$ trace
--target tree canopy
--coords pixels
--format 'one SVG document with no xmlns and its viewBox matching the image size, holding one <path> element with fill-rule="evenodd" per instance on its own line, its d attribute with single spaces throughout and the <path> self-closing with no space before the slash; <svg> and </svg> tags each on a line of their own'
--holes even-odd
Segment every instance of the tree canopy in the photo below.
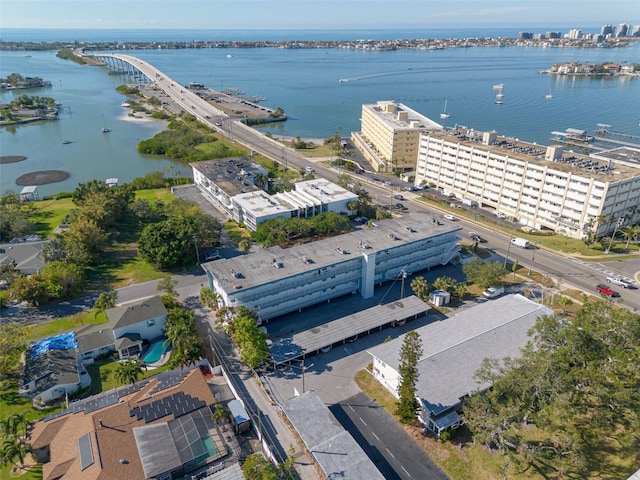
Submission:
<svg viewBox="0 0 640 480">
<path fill-rule="evenodd" d="M 399 398 L 396 405 L 396 409 L 395 413 L 399 416 L 402 423 L 409 424 L 415 420 L 419 408 L 419 404 L 416 395 L 416 385 L 419 377 L 418 368 L 418 362 L 423 353 L 422 346 L 422 341 L 419 334 L 415 330 L 407 333 L 402 344 L 399 356 L 399 365 L 398 370 L 400 377 L 400 383 L 398 389 Z"/>
<path fill-rule="evenodd" d="M 605 300 L 584 303 L 574 322 L 570 322 L 558 316 L 542 316 L 531 331 L 532 339 L 519 359 L 507 359 L 500 361 L 487 361 L 477 374 L 478 380 L 492 384 L 492 388 L 471 397 L 465 404 L 464 417 L 477 442 L 498 448 L 516 468 L 534 467 L 546 477 L 567 475 L 578 479 L 601 470 L 607 450 L 614 449 L 616 458 L 625 458 L 636 466 L 640 460 L 638 445 L 640 438 L 640 412 L 638 405 L 640 378 L 640 317 Z M 613 472 L 611 477 L 624 478 L 631 472 Z"/>
<path fill-rule="evenodd" d="M 501 277 L 507 273 L 507 272 L 502 263 L 494 261 L 484 262 L 477 258 L 475 258 L 463 266 L 463 271 L 466 276 L 468 281 L 477 285 L 481 288 L 486 288 L 492 286 L 501 286 L 505 284 Z"/>
<path fill-rule="evenodd" d="M 286 244 L 297 241 L 302 238 L 317 235 L 327 235 L 347 232 L 351 230 L 351 225 L 348 218 L 335 212 L 328 212 L 309 218 L 288 218 L 278 217 L 260 224 L 254 234 L 254 240 L 265 247 Z"/>
</svg>

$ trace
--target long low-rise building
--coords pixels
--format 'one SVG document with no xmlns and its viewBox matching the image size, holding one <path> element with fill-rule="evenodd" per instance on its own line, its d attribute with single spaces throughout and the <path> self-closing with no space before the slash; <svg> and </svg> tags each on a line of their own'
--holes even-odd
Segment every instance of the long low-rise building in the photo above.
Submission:
<svg viewBox="0 0 640 480">
<path fill-rule="evenodd" d="M 553 315 L 553 311 L 518 294 L 505 296 L 464 310 L 445 320 L 433 322 L 415 330 L 422 340 L 423 353 L 417 363 L 418 377 L 416 384 L 416 395 L 420 405 L 419 418 L 428 430 L 438 434 L 447 429 L 459 426 L 463 422 L 458 412 L 462 405 L 463 398 L 479 390 L 484 390 L 492 386 L 487 382 L 479 383 L 474 377 L 475 372 L 481 368 L 484 358 L 501 359 L 505 357 L 518 358 L 522 349 L 530 339 L 528 333 L 540 316 Z M 372 372 L 374 377 L 394 395 L 398 398 L 398 389 L 402 379 L 399 370 L 400 353 L 406 334 L 391 341 L 372 347 L 368 352 L 372 357 Z"/>
<path fill-rule="evenodd" d="M 216 292 L 221 306 L 245 306 L 256 311 L 261 322 L 347 294 L 359 292 L 366 299 L 374 295 L 374 285 L 399 278 L 403 273 L 410 274 L 448 263 L 457 256 L 460 250 L 457 233 L 461 229 L 448 222 L 441 222 L 424 213 L 415 213 L 399 218 L 381 221 L 369 228 L 364 228 L 345 234 L 285 249 L 278 246 L 243 256 L 206 263 L 202 265 L 207 275 L 210 288 Z"/>
<path fill-rule="evenodd" d="M 246 157 L 234 157 L 225 159 L 197 162 L 192 163 L 194 183 L 214 206 L 236 221 L 244 224 L 251 230 L 256 230 L 259 224 L 278 217 L 289 218 L 306 218 L 328 212 L 349 213 L 349 203 L 358 200 L 358 195 L 325 179 L 317 178 L 296 183 L 293 190 L 270 195 L 256 186 L 256 183 L 263 184 L 267 181 L 267 170 Z"/>
<path fill-rule="evenodd" d="M 625 147 L 589 155 L 566 151 L 560 146 L 543 146 L 500 136 L 495 132 L 477 132 L 464 127 L 444 132 L 424 132 L 421 136 L 415 179 L 416 184 L 427 183 L 442 189 L 461 199 L 467 199 L 500 212 L 524 225 L 538 229 L 545 228 L 575 238 L 607 235 L 624 226 L 637 224 L 640 220 L 640 149 Z"/>
</svg>

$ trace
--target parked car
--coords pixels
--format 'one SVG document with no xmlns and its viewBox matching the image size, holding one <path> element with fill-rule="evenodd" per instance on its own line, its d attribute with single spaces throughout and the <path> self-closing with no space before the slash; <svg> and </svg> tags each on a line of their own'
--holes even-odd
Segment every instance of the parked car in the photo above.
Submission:
<svg viewBox="0 0 640 480">
<path fill-rule="evenodd" d="M 367 222 L 369 220 L 368 217 L 364 216 L 357 216 L 359 217 L 355 217 L 354 220 L 355 222 L 362 223 Z"/>
<path fill-rule="evenodd" d="M 620 277 L 612 276 L 608 276 L 606 279 L 607 282 L 620 286 L 626 289 L 631 287 L 631 284 L 622 278 Z"/>
<path fill-rule="evenodd" d="M 305 171 L 311 173 L 313 173 L 315 170 L 311 167 L 307 166 L 306 168 L 305 166 Z"/>
<path fill-rule="evenodd" d="M 404 196 L 400 194 L 397 194 L 393 195 L 393 197 L 394 199 L 402 201 L 406 199 L 403 197 Z"/>
<path fill-rule="evenodd" d="M 206 262 L 216 260 L 220 258 L 221 258 L 220 254 L 218 250 L 211 250 L 213 251 L 208 251 L 203 254 L 204 261 Z"/>
<path fill-rule="evenodd" d="M 399 210 L 403 210 L 407 208 L 401 203 L 396 203 L 394 207 Z"/>
<path fill-rule="evenodd" d="M 413 186 L 407 186 L 403 188 L 406 191 L 417 191 L 418 189 L 417 187 Z"/>
<path fill-rule="evenodd" d="M 490 299 L 495 298 L 503 294 L 504 292 L 504 287 L 500 286 L 501 287 L 488 287 L 482 294 L 484 298 Z"/>
<path fill-rule="evenodd" d="M 506 214 L 502 213 L 504 212 L 497 211 L 493 213 L 495 216 L 501 219 L 506 219 Z"/>
<path fill-rule="evenodd" d="M 451 221 L 455 221 L 456 219 L 456 217 L 450 214 L 447 214 L 443 215 L 443 218 Z"/>
<path fill-rule="evenodd" d="M 610 297 L 616 297 L 620 296 L 619 293 L 604 284 L 598 284 L 596 287 L 596 291 L 601 294 Z"/>
</svg>

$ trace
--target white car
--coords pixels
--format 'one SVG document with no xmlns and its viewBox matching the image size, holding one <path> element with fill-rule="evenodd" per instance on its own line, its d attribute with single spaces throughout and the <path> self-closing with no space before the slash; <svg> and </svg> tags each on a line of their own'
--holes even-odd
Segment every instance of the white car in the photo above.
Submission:
<svg viewBox="0 0 640 480">
<path fill-rule="evenodd" d="M 305 171 L 309 173 L 313 173 L 315 170 L 311 167 L 307 166 L 309 167 L 305 167 Z"/>
<path fill-rule="evenodd" d="M 505 214 L 502 212 L 497 211 L 497 212 L 494 213 L 495 216 L 502 219 L 506 219 L 506 214 Z"/>
<path fill-rule="evenodd" d="M 447 214 L 443 215 L 443 218 L 447 220 L 454 221 L 456 220 L 456 217 L 450 214 Z"/>
<path fill-rule="evenodd" d="M 626 289 L 627 288 L 631 287 L 631 284 L 622 278 L 613 276 L 609 276 L 606 278 L 607 282 L 620 286 Z"/>
</svg>

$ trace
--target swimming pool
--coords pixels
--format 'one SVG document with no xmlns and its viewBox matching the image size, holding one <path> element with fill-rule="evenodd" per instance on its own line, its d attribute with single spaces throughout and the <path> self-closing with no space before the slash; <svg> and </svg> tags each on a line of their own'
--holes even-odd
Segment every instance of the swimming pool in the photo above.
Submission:
<svg viewBox="0 0 640 480">
<path fill-rule="evenodd" d="M 161 359 L 163 354 L 166 352 L 169 347 L 169 344 L 165 345 L 163 341 L 154 342 L 150 347 L 149 351 L 144 355 L 143 360 L 145 364 L 152 364 L 157 362 Z"/>
</svg>

